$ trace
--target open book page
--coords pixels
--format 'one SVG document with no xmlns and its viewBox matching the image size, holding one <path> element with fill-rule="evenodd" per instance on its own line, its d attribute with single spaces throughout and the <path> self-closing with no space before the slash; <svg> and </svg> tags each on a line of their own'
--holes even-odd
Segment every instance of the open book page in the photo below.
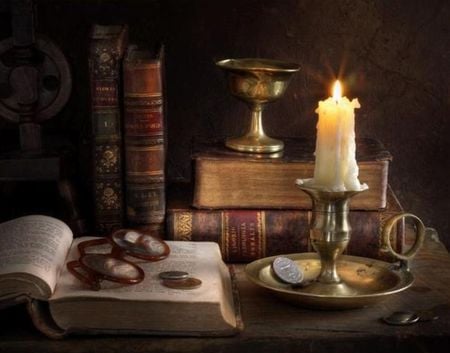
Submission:
<svg viewBox="0 0 450 353">
<path fill-rule="evenodd" d="M 145 278 L 140 284 L 126 285 L 103 280 L 100 291 L 93 291 L 76 278 L 64 267 L 57 284 L 54 295 L 49 299 L 49 309 L 54 322 L 66 332 L 122 332 L 146 334 L 230 335 L 235 333 L 238 326 L 235 309 L 231 278 L 227 267 L 222 260 L 218 244 L 205 242 L 173 242 L 168 242 L 171 252 L 167 259 L 157 262 L 148 262 L 131 258 L 127 258 L 140 266 L 145 271 Z M 179 270 L 188 272 L 190 276 L 201 280 L 202 284 L 198 288 L 186 290 L 163 287 L 158 275 L 161 271 Z M 86 237 L 79 239 L 75 239 L 67 261 L 78 260 L 77 243 L 93 237 Z M 110 245 L 102 248 L 104 254 Z M 92 246 L 88 252 L 97 252 Z"/>
<path fill-rule="evenodd" d="M 46 283 L 49 288 L 42 288 L 38 285 L 38 297 L 48 297 L 55 288 L 56 282 L 65 260 L 69 248 L 73 238 L 73 234 L 68 226 L 60 220 L 51 217 L 39 215 L 32 215 L 19 218 L 0 224 L 0 275 L 1 291 L 3 295 L 10 295 L 14 288 L 20 287 L 20 282 L 34 282 L 34 276 Z"/>
<path fill-rule="evenodd" d="M 198 242 L 168 241 L 171 251 L 169 257 L 161 261 L 155 262 L 150 262 L 129 257 L 128 259 L 137 264 L 145 271 L 145 278 L 141 283 L 133 285 L 124 285 L 107 281 L 102 282 L 102 288 L 99 292 L 90 289 L 71 274 L 65 266 L 62 272 L 51 301 L 61 300 L 78 297 L 91 298 L 109 298 L 138 301 L 164 301 L 168 302 L 175 301 L 198 302 L 219 302 L 222 294 L 223 286 L 223 276 L 229 276 L 228 270 L 222 260 L 219 248 L 216 243 Z M 182 290 L 167 288 L 162 285 L 158 275 L 162 271 L 178 270 L 188 272 L 191 277 L 195 277 L 201 280 L 202 284 L 199 288 L 191 290 Z M 82 237 L 74 240 L 67 261 L 77 260 L 79 256 L 76 245 L 81 241 L 91 239 L 93 237 Z"/>
</svg>

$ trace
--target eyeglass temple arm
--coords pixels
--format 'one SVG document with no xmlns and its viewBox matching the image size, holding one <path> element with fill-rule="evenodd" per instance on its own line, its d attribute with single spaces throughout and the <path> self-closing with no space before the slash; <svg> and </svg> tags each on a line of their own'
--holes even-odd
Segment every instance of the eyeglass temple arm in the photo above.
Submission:
<svg viewBox="0 0 450 353">
<path fill-rule="evenodd" d="M 80 263 L 77 261 L 72 261 L 67 263 L 67 267 L 70 273 L 76 277 L 77 279 L 86 284 L 93 290 L 97 291 L 101 289 L 99 280 L 88 273 L 87 272 L 85 276 L 77 270 L 77 269 L 81 267 Z"/>
<path fill-rule="evenodd" d="M 81 242 L 78 244 L 78 248 L 80 255 L 80 257 L 86 254 L 86 249 L 90 247 L 95 246 L 106 244 L 111 244 L 111 242 L 109 238 L 100 238 L 102 239 L 97 239 L 89 240 Z"/>
</svg>

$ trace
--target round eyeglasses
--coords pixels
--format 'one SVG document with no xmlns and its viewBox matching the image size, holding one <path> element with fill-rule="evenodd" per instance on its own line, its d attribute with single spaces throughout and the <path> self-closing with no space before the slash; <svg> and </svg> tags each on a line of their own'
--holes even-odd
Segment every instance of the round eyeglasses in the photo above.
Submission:
<svg viewBox="0 0 450 353">
<path fill-rule="evenodd" d="M 143 269 L 124 257 L 128 256 L 151 262 L 159 261 L 164 259 L 170 254 L 170 249 L 166 242 L 155 236 L 135 230 L 129 229 L 120 229 L 113 233 L 111 237 L 84 241 L 78 244 L 78 248 L 80 255 L 79 259 L 67 263 L 68 270 L 78 279 L 89 286 L 92 290 L 100 290 L 101 281 L 106 280 L 116 282 L 123 284 L 135 284 L 141 282 L 145 276 Z M 102 253 L 90 252 L 87 250 L 98 246 L 97 251 L 101 250 L 106 245 L 111 245 L 110 253 Z"/>
</svg>

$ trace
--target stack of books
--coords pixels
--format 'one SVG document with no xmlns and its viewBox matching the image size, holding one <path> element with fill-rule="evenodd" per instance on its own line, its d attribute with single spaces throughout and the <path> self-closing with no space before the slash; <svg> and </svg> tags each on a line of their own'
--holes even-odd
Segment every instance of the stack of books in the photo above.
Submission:
<svg viewBox="0 0 450 353">
<path fill-rule="evenodd" d="M 194 141 L 192 151 L 194 176 L 192 185 L 173 185 L 167 191 L 165 173 L 166 142 L 164 101 L 163 52 L 162 47 L 154 54 L 128 44 L 128 26 L 106 26 L 94 25 L 90 35 L 89 65 L 90 71 L 93 156 L 93 170 L 95 229 L 98 234 L 109 234 L 114 229 L 124 227 L 138 228 L 157 232 L 171 240 L 213 241 L 218 243 L 225 260 L 231 262 L 246 262 L 267 256 L 312 250 L 309 240 L 309 224 L 311 217 L 311 202 L 309 197 L 295 186 L 295 179 L 313 177 L 315 139 L 283 139 L 285 147 L 281 157 L 236 152 L 226 148 L 223 141 Z M 385 219 L 402 209 L 388 185 L 388 171 L 391 155 L 378 140 L 364 138 L 357 140 L 357 157 L 360 181 L 368 185 L 370 189 L 351 199 L 350 221 L 353 229 L 352 238 L 346 252 L 356 255 L 390 260 L 387 254 L 380 251 L 380 231 Z M 392 234 L 393 248 L 400 252 L 403 248 L 404 234 L 403 224 L 398 224 L 396 234 Z"/>
<path fill-rule="evenodd" d="M 227 149 L 222 141 L 197 141 L 193 142 L 192 157 L 194 174 L 193 183 L 173 185 L 169 188 L 166 222 L 166 237 L 175 240 L 213 241 L 220 245 L 224 259 L 229 262 L 247 262 L 267 256 L 299 252 L 313 251 L 309 239 L 309 225 L 311 218 L 311 202 L 309 197 L 295 186 L 295 180 L 299 178 L 312 178 L 314 169 L 314 139 L 284 139 L 285 147 L 282 157 L 272 158 L 268 155 L 258 155 L 237 152 Z M 360 181 L 369 185 L 369 190 L 358 195 L 351 200 L 350 223 L 352 227 L 352 237 L 347 250 L 348 254 L 392 261 L 389 255 L 380 250 L 380 232 L 385 220 L 395 213 L 401 212 L 402 208 L 388 184 L 388 172 L 391 155 L 377 139 L 357 139 L 357 156 Z M 393 248 L 400 252 L 403 248 L 404 236 L 404 226 L 400 222 L 392 237 Z"/>
</svg>

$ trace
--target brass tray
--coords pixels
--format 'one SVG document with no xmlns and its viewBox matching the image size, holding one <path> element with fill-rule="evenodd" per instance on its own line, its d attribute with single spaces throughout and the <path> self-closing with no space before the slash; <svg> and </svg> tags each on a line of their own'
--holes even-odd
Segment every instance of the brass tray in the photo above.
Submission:
<svg viewBox="0 0 450 353">
<path fill-rule="evenodd" d="M 353 256 L 341 255 L 337 264 L 337 271 L 342 279 L 342 283 L 336 284 L 324 284 L 314 281 L 319 274 L 321 265 L 318 253 L 295 253 L 281 256 L 289 258 L 297 263 L 304 273 L 304 281 L 313 281 L 308 285 L 301 287 L 296 287 L 282 282 L 275 277 L 270 266 L 277 255 L 257 260 L 247 265 L 245 271 L 249 280 L 284 300 L 300 306 L 323 309 L 345 309 L 358 308 L 374 304 L 392 295 L 408 288 L 414 281 L 413 275 L 406 269 L 396 264 L 389 263 L 378 260 Z"/>
</svg>

